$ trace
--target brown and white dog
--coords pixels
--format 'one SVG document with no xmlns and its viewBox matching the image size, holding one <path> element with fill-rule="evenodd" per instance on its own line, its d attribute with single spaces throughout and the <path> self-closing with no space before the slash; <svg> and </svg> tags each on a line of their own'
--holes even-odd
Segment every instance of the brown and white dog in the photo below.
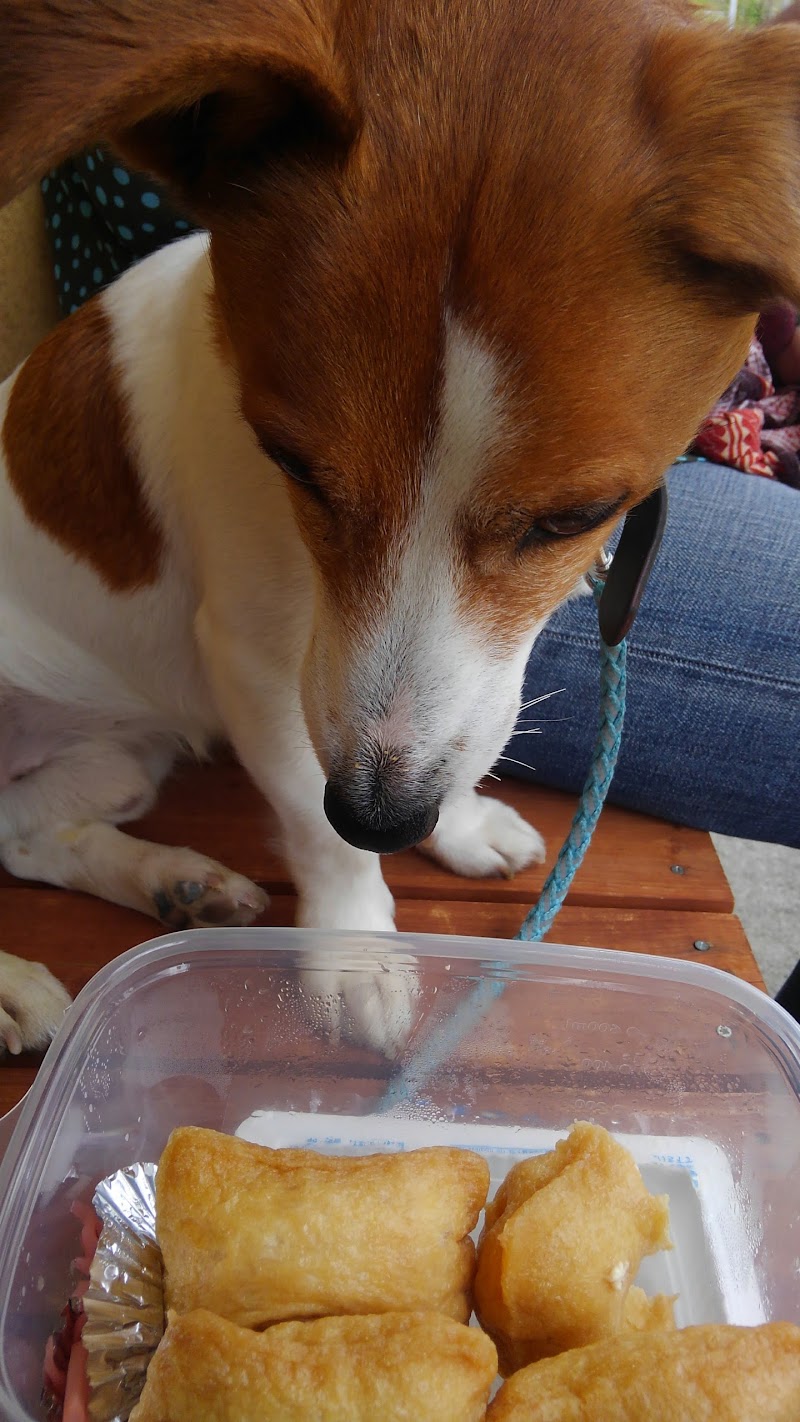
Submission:
<svg viewBox="0 0 800 1422">
<path fill-rule="evenodd" d="M 0 3 L 0 195 L 5 198 L 61 157 L 100 137 L 164 180 L 208 230 L 149 258 L 57 328 L 0 390 L 0 860 L 12 874 L 85 890 L 170 921 L 250 923 L 265 902 L 255 885 L 195 852 L 141 842 L 117 827 L 145 812 L 178 751 L 224 734 L 277 813 L 304 926 L 389 931 L 394 909 L 375 852 L 417 842 L 456 873 L 510 874 L 543 852 L 537 832 L 474 787 L 502 749 L 516 718 L 523 670 L 537 632 L 578 582 L 616 519 L 652 490 L 743 359 L 756 313 L 771 297 L 800 295 L 800 36 L 789 27 L 736 35 L 699 21 L 678 0 L 6 0 Z M 64 1007 L 64 993 L 42 969 L 0 956 L 0 1033 L 12 1050 L 46 1041 Z M 360 1036 L 391 1052 L 408 1028 L 409 1003 L 376 992 L 351 1007 Z"/>
</svg>

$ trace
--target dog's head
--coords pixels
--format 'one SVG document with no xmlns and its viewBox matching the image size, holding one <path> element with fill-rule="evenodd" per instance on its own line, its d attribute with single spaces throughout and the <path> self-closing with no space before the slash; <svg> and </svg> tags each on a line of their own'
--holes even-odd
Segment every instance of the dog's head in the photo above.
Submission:
<svg viewBox="0 0 800 1422">
<path fill-rule="evenodd" d="M 515 720 L 523 669 L 536 633 L 581 577 L 617 519 L 651 492 L 740 364 L 758 311 L 771 298 L 800 296 L 800 218 L 797 195 L 800 35 L 788 27 L 736 36 L 646 0 L 462 0 L 176 0 L 80 1 L 24 0 L 0 5 L 0 181 L 9 189 L 89 139 L 109 134 L 126 157 L 161 176 L 211 231 L 218 341 L 237 373 L 244 416 L 265 454 L 264 479 L 284 477 L 316 573 L 316 617 L 303 685 L 307 717 L 329 784 L 330 818 L 353 841 L 385 850 L 424 837 L 444 796 L 473 785 L 501 748 Z"/>
</svg>

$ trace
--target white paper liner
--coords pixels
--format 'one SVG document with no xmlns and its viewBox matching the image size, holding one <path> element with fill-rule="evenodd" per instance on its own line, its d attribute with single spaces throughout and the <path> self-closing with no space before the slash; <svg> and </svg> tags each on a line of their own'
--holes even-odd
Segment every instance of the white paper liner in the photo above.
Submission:
<svg viewBox="0 0 800 1422">
<path fill-rule="evenodd" d="M 98 1184 L 92 1203 L 103 1225 L 91 1269 L 89 1287 L 82 1300 L 86 1318 L 81 1339 L 86 1350 L 89 1387 L 89 1414 L 94 1422 L 127 1422 L 144 1386 L 147 1368 L 165 1330 L 162 1260 L 155 1233 L 155 1179 L 158 1167 L 152 1163 L 137 1163 L 119 1170 Z"/>
</svg>

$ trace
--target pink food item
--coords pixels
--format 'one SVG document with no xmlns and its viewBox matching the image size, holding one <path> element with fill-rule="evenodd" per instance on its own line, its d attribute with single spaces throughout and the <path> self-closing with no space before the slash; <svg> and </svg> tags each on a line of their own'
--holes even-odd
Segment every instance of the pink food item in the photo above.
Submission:
<svg viewBox="0 0 800 1422">
<path fill-rule="evenodd" d="M 82 1300 L 88 1286 L 90 1269 L 103 1225 L 91 1206 L 76 1200 L 70 1211 L 81 1223 L 80 1245 L 82 1253 L 74 1262 L 75 1269 L 82 1276 L 71 1298 L 62 1313 L 63 1326 L 47 1340 L 44 1365 L 44 1392 L 54 1405 L 55 1414 L 63 1422 L 90 1422 L 88 1411 L 88 1381 L 86 1368 L 87 1354 L 80 1340 L 85 1321 Z"/>
<path fill-rule="evenodd" d="M 70 1355 L 62 1413 L 62 1422 L 90 1422 L 88 1410 L 89 1393 L 87 1371 L 87 1353 L 79 1338 L 75 1342 Z M 85 1318 L 85 1313 L 81 1318 L 81 1323 Z"/>
</svg>

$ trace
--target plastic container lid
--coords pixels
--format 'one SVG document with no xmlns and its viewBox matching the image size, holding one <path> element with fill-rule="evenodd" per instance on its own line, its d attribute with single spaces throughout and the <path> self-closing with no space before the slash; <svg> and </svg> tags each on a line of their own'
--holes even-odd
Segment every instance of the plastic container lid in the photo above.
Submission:
<svg viewBox="0 0 800 1422">
<path fill-rule="evenodd" d="M 79 1232 L 69 1205 L 91 1198 L 97 1179 L 134 1160 L 157 1160 L 171 1130 L 180 1123 L 204 1125 L 277 1145 L 309 1143 L 326 1150 L 402 1149 L 435 1142 L 466 1145 L 487 1155 L 495 1183 L 518 1155 L 548 1148 L 576 1119 L 595 1120 L 631 1145 L 649 1185 L 669 1192 L 676 1251 L 648 1262 L 641 1280 L 649 1287 L 679 1288 L 678 1322 L 800 1320 L 800 1029 L 782 1009 L 751 986 L 706 966 L 611 951 L 429 936 L 368 937 L 277 929 L 201 931 L 162 938 L 123 955 L 98 974 L 77 998 L 39 1071 L 0 1167 L 0 1416 L 4 1422 L 38 1422 L 46 1416 L 40 1397 L 44 1347 L 69 1294 Z M 393 1063 L 348 1041 L 326 1041 L 309 990 L 314 970 L 297 981 L 305 954 L 321 956 L 365 991 L 375 985 L 375 974 L 396 973 L 411 993 L 418 1023 L 401 1058 Z M 417 975 L 393 956 L 414 954 Z"/>
</svg>

